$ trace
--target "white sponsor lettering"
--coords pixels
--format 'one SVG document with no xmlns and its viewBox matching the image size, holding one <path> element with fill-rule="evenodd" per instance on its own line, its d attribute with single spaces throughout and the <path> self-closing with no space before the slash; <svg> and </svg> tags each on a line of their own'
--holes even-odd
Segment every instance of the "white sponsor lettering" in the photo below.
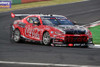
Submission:
<svg viewBox="0 0 100 67">
<path fill-rule="evenodd" d="M 1 6 L 3 4 L 10 5 L 10 2 L 6 2 L 2 1 L 1 3 L 0 1 Z"/>
</svg>

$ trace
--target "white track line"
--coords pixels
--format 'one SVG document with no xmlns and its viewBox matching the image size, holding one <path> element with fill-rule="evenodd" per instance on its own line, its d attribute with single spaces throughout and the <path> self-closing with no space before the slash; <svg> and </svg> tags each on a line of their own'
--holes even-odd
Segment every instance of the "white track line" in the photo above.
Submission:
<svg viewBox="0 0 100 67">
<path fill-rule="evenodd" d="M 100 45 L 96 45 L 92 48 L 100 48 Z"/>
<path fill-rule="evenodd" d="M 24 62 L 17 62 L 5 61 L 0 61 L 0 64 L 9 64 L 22 65 L 31 65 L 44 66 L 57 66 L 58 67 L 59 66 L 64 67 L 68 66 L 73 67 L 100 67 L 100 66 L 96 66 L 84 65 L 80 65 L 68 64 L 59 64 L 47 63 L 36 63 Z"/>
<path fill-rule="evenodd" d="M 100 25 L 100 20 L 96 21 L 85 25 L 81 25 L 86 27 L 88 28 L 89 27 L 94 27 Z"/>
</svg>

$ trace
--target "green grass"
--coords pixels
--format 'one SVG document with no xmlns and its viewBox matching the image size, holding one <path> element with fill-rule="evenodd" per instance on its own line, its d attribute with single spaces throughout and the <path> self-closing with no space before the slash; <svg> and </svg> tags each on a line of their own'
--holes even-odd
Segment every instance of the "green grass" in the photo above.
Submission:
<svg viewBox="0 0 100 67">
<path fill-rule="evenodd" d="M 93 38 L 93 42 L 96 44 L 100 44 L 100 26 L 95 26 L 97 27 L 92 27 L 88 29 L 92 32 Z"/>
<path fill-rule="evenodd" d="M 51 1 L 47 1 L 35 2 L 30 3 L 20 4 L 12 5 L 12 8 L 0 8 L 0 12 L 3 12 L 8 11 L 21 9 L 30 8 L 36 7 L 47 6 L 51 5 L 64 4 L 66 3 L 79 2 L 83 0 L 49 0 Z"/>
</svg>

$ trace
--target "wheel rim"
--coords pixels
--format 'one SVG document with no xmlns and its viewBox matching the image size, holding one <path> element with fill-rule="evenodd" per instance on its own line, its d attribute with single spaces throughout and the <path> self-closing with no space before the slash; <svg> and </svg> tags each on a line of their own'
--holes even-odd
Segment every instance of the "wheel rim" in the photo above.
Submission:
<svg viewBox="0 0 100 67">
<path fill-rule="evenodd" d="M 19 41 L 20 37 L 20 34 L 18 30 L 17 29 L 14 33 L 14 40 L 15 42 Z"/>
<path fill-rule="evenodd" d="M 43 36 L 43 42 L 45 45 L 49 44 L 50 40 L 50 38 L 49 33 L 45 33 Z"/>
</svg>

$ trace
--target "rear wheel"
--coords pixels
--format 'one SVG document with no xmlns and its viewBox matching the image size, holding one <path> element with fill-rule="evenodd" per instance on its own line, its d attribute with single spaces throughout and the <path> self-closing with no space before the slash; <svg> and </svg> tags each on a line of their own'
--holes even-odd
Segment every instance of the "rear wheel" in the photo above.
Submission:
<svg viewBox="0 0 100 67">
<path fill-rule="evenodd" d="M 20 32 L 17 28 L 17 30 L 15 30 L 13 34 L 13 38 L 14 42 L 18 43 L 19 42 L 21 41 L 21 37 Z"/>
<path fill-rule="evenodd" d="M 43 39 L 42 43 L 45 45 L 50 45 L 51 40 L 50 36 L 48 32 L 45 32 L 43 35 Z"/>
</svg>

